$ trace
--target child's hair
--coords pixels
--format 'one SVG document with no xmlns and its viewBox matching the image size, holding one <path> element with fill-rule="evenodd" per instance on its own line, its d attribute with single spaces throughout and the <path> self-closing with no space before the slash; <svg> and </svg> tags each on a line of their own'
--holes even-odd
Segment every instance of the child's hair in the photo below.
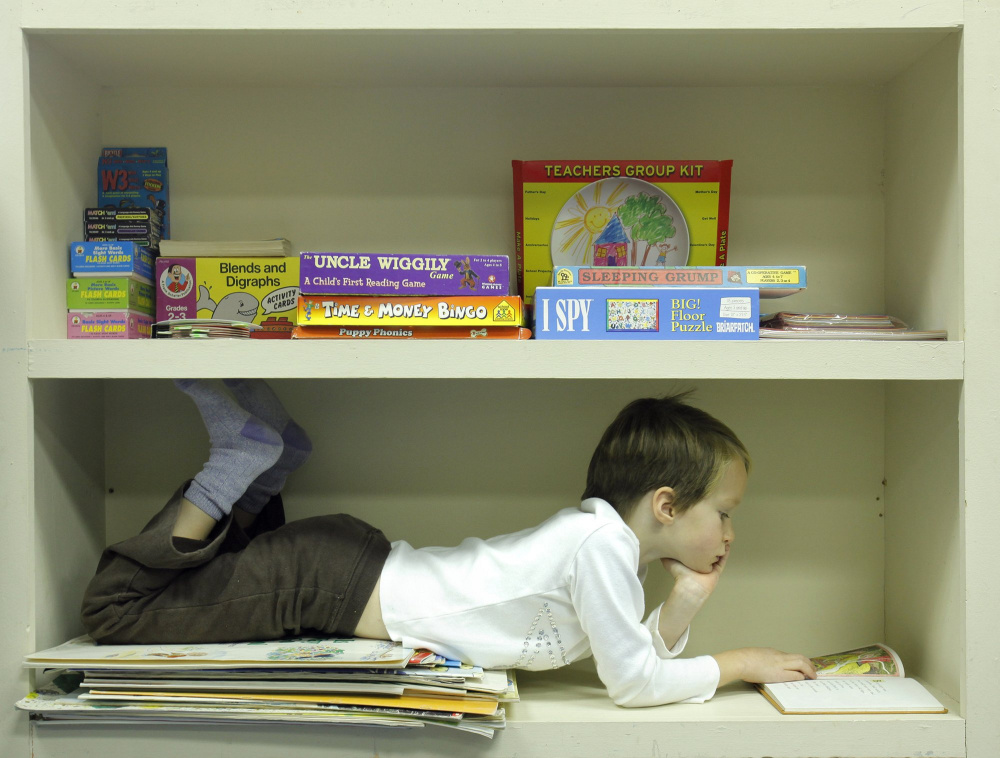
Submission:
<svg viewBox="0 0 1000 758">
<path fill-rule="evenodd" d="M 751 461 L 747 449 L 730 428 L 709 414 L 684 402 L 690 391 L 662 398 L 639 398 L 624 407 L 603 434 L 590 461 L 584 498 L 599 497 L 611 504 L 623 519 L 627 519 L 642 497 L 649 492 L 665 486 L 673 488 L 675 495 L 674 507 L 681 513 L 706 496 L 720 479 L 727 463 L 740 459 L 749 473 Z"/>
</svg>

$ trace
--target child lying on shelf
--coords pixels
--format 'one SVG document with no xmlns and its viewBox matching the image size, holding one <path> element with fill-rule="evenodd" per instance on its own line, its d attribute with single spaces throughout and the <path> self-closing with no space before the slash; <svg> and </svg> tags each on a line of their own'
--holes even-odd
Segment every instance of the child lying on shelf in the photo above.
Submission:
<svg viewBox="0 0 1000 758">
<path fill-rule="evenodd" d="M 680 701 L 703 702 L 730 681 L 777 682 L 816 677 L 809 658 L 765 648 L 744 648 L 682 660 L 691 620 L 718 584 L 735 537 L 731 517 L 743 497 L 750 460 L 745 447 L 727 426 L 678 397 L 636 399 L 622 410 L 603 435 L 591 459 L 582 504 L 561 510 L 537 527 L 485 540 L 468 538 L 456 547 L 415 549 L 404 541 L 389 543 L 381 531 L 347 514 L 313 517 L 285 524 L 280 494 L 288 475 L 308 459 L 312 443 L 263 380 L 186 381 L 176 384 L 195 401 L 208 430 L 212 448 L 203 470 L 180 488 L 140 534 L 107 548 L 84 597 L 82 617 L 90 636 L 103 643 L 189 643 L 275 639 L 307 632 L 394 640 L 488 668 L 546 669 L 560 667 L 591 654 L 611 698 L 621 706 L 646 706 Z M 643 622 L 643 580 L 652 562 L 660 562 L 675 580 L 668 598 Z"/>
</svg>

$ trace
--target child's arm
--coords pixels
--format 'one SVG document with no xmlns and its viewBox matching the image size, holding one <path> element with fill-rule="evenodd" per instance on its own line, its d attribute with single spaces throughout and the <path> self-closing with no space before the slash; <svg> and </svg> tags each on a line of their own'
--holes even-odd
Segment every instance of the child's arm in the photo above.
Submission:
<svg viewBox="0 0 1000 758">
<path fill-rule="evenodd" d="M 668 649 L 677 643 L 717 584 L 729 556 L 728 552 L 708 573 L 695 572 L 674 559 L 663 559 L 662 563 L 674 577 L 674 586 L 669 597 L 660 610 L 658 630 Z M 719 687 L 737 680 L 756 683 L 792 681 L 817 678 L 814 666 L 808 658 L 802 655 L 785 653 L 771 648 L 742 648 L 713 655 L 720 668 Z"/>
<path fill-rule="evenodd" d="M 694 617 L 711 594 L 718 582 L 728 557 L 728 551 L 709 573 L 697 573 L 675 559 L 661 559 L 662 564 L 671 574 L 674 580 L 673 589 L 661 608 L 657 628 L 667 648 L 673 648 L 692 622 Z"/>
</svg>

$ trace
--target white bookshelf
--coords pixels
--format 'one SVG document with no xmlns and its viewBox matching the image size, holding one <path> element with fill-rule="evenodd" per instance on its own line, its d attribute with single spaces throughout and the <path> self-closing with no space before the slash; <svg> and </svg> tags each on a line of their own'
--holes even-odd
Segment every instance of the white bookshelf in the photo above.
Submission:
<svg viewBox="0 0 1000 758">
<path fill-rule="evenodd" d="M 263 5 L 214 0 L 148 4 L 58 1 L 0 9 L 1 130 L 0 243 L 8 285 L 3 310 L 2 479 L 8 503 L 0 510 L 2 700 L 11 703 L 30 687 L 20 656 L 80 632 L 76 603 L 103 547 L 137 530 L 200 459 L 205 438 L 193 409 L 166 380 L 185 376 L 268 378 L 313 433 L 317 457 L 288 487 L 292 518 L 343 508 L 383 527 L 391 538 L 443 544 L 527 526 L 577 499 L 596 437 L 625 400 L 691 386 L 700 404 L 730 423 L 748 444 L 756 462 L 728 575 L 693 629 L 691 655 L 742 645 L 770 645 L 814 654 L 884 640 L 949 707 L 947 716 L 783 717 L 746 685 L 726 687 L 709 703 L 624 711 L 612 706 L 588 666 L 522 677 L 523 701 L 509 708 L 509 728 L 490 742 L 446 731 L 284 727 L 177 729 L 30 727 L 22 714 L 0 708 L 0 754 L 54 758 L 82 755 L 217 755 L 230 750 L 254 758 L 290 748 L 305 756 L 575 755 L 990 758 L 1000 750 L 995 629 L 1000 622 L 994 537 L 1000 529 L 995 451 L 1000 443 L 991 226 L 1000 166 L 993 73 L 999 65 L 1000 8 L 989 2 L 667 2 L 458 2 L 319 4 L 289 0 Z M 567 343 L 547 342 L 94 342 L 65 340 L 66 244 L 80 234 L 82 208 L 95 201 L 97 151 L 115 144 L 168 146 L 174 238 L 288 237 L 298 249 L 511 251 L 511 158 L 733 158 L 732 263 L 808 266 L 809 290 L 773 305 L 792 310 L 889 311 L 920 328 L 947 328 L 946 342 Z M 656 575 L 646 585 L 650 597 L 667 589 Z"/>
<path fill-rule="evenodd" d="M 143 341 L 32 340 L 28 352 L 28 375 L 32 378 L 127 378 L 207 376 L 261 376 L 269 378 L 336 377 L 479 379 L 651 379 L 664 378 L 938 380 L 957 380 L 963 378 L 963 342 L 937 341 L 882 344 L 858 340 L 840 343 L 775 341 L 722 343 L 670 343 L 654 347 L 635 343 L 584 343 L 529 341 L 459 343 L 410 341 L 392 342 L 271 341 L 263 345 L 255 341 L 232 341 L 224 343 Z"/>
</svg>

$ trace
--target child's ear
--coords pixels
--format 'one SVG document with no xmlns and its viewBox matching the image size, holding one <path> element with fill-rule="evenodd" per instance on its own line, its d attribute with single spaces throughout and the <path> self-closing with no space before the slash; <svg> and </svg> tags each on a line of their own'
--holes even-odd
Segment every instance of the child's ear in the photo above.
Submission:
<svg viewBox="0 0 1000 758">
<path fill-rule="evenodd" d="M 659 523 L 666 524 L 672 524 L 675 520 L 678 514 L 675 505 L 676 495 L 672 487 L 660 487 L 652 493 L 651 505 L 654 517 Z"/>
</svg>

